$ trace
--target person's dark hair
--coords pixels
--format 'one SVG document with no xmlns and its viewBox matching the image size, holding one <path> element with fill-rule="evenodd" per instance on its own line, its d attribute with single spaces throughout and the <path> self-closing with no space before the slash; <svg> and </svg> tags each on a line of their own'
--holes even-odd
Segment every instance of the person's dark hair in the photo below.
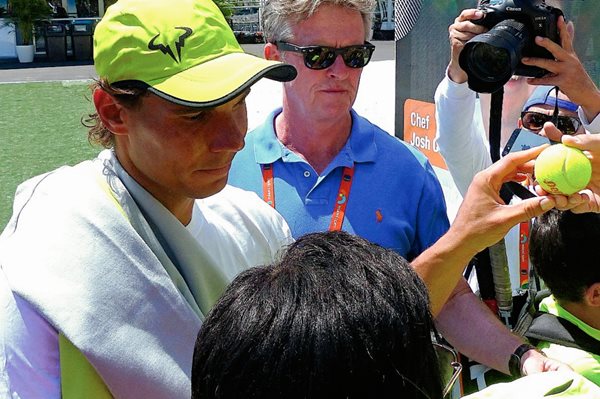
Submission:
<svg viewBox="0 0 600 399">
<path fill-rule="evenodd" d="M 97 90 L 103 90 L 112 96 L 116 98 L 118 102 L 127 107 L 134 108 L 139 104 L 141 97 L 147 94 L 147 89 L 142 85 L 116 86 L 109 83 L 104 79 L 100 79 L 91 83 L 90 88 L 92 95 Z M 110 148 L 114 147 L 114 134 L 107 129 L 103 124 L 97 112 L 82 118 L 82 124 L 88 128 L 88 141 L 92 144 L 96 144 L 106 148 Z"/>
<path fill-rule="evenodd" d="M 426 287 L 405 259 L 396 253 L 344 232 L 325 232 L 306 235 L 290 246 L 275 265 L 255 268 L 245 271 L 235 279 L 208 315 L 198 335 L 193 359 L 192 398 L 400 398 L 441 398 L 442 386 L 437 358 L 432 345 L 431 333 L 433 326 Z"/>
<path fill-rule="evenodd" d="M 596 247 L 600 241 L 600 214 L 593 213 L 575 214 L 569 211 L 551 210 L 537 218 L 532 228 L 530 246 L 530 257 L 536 271 L 546 284 L 554 296 L 560 301 L 578 302 L 582 300 L 585 290 L 593 284 L 600 281 L 600 270 L 596 251 Z"/>
</svg>

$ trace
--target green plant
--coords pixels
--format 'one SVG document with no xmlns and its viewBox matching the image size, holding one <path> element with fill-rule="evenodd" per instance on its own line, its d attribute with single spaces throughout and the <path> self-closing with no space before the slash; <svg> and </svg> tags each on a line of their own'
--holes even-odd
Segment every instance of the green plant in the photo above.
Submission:
<svg viewBox="0 0 600 399">
<path fill-rule="evenodd" d="M 6 22 L 9 24 L 13 24 L 20 34 L 22 44 L 27 45 L 33 44 L 33 35 L 34 25 L 36 21 L 47 19 L 52 13 L 52 9 L 45 0 L 8 0 L 8 10 L 9 12 L 6 18 Z"/>
</svg>

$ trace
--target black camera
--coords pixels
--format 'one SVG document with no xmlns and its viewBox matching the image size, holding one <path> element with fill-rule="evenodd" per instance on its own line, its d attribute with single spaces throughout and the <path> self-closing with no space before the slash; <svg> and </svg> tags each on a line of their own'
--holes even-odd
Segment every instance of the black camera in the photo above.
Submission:
<svg viewBox="0 0 600 399">
<path fill-rule="evenodd" d="M 564 14 L 560 9 L 547 5 L 544 0 L 479 0 L 478 9 L 484 12 L 484 17 L 471 22 L 487 27 L 489 31 L 474 37 L 466 43 L 459 57 L 459 63 L 462 69 L 467 73 L 469 86 L 473 91 L 491 93 L 498 90 L 514 75 L 537 77 L 543 76 L 547 71 L 538 67 L 528 66 L 520 63 L 523 56 L 552 59 L 552 54 L 545 49 L 535 44 L 534 37 L 539 36 L 546 37 L 560 44 L 560 38 L 557 26 L 558 17 Z"/>
</svg>

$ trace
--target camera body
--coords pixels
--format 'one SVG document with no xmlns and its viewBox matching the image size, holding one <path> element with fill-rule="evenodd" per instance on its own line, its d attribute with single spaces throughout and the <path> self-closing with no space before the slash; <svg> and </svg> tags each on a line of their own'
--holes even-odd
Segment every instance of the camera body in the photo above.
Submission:
<svg viewBox="0 0 600 399">
<path fill-rule="evenodd" d="M 484 13 L 484 17 L 471 22 L 487 27 L 489 31 L 475 37 L 468 42 L 461 53 L 459 61 L 461 67 L 468 73 L 470 86 L 472 75 L 476 86 L 481 86 L 478 92 L 493 92 L 505 84 L 512 75 L 535 77 L 543 76 L 547 71 L 537 67 L 527 66 L 519 62 L 523 56 L 552 59 L 552 54 L 545 49 L 535 44 L 534 40 L 536 36 L 546 37 L 560 44 L 560 37 L 557 26 L 558 18 L 563 14 L 560 9 L 547 5 L 544 0 L 480 0 L 477 8 Z"/>
<path fill-rule="evenodd" d="M 485 14 L 483 18 L 471 22 L 491 29 L 499 23 L 506 20 L 512 19 L 523 23 L 529 29 L 529 40 L 523 48 L 521 56 L 553 59 L 552 54 L 542 47 L 535 44 L 534 40 L 535 36 L 546 37 L 555 42 L 560 44 L 560 38 L 557 26 L 558 17 L 563 15 L 562 11 L 546 4 L 544 0 L 481 0 L 477 8 Z M 519 64 L 513 74 L 523 76 L 539 77 L 547 72 L 540 68 Z"/>
</svg>

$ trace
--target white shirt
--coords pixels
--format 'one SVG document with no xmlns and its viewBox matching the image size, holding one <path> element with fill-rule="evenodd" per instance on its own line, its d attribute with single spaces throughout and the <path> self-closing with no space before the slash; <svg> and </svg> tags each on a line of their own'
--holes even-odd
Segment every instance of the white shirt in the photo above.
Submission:
<svg viewBox="0 0 600 399">
<path fill-rule="evenodd" d="M 272 263 L 281 248 L 292 241 L 291 234 L 287 225 L 282 217 L 253 193 L 228 186 L 219 193 L 209 198 L 196 201 L 191 221 L 187 228 L 205 250 L 221 268 L 229 282 L 241 271 L 253 266 Z M 25 398 L 60 398 L 60 372 L 57 330 L 27 302 L 12 292 L 5 274 L 0 266 L 0 397 Z M 189 352 L 190 358 L 194 347 L 189 347 Z M 17 195 L 15 202 L 21 201 Z M 53 212 L 50 208 L 44 212 Z"/>
</svg>

